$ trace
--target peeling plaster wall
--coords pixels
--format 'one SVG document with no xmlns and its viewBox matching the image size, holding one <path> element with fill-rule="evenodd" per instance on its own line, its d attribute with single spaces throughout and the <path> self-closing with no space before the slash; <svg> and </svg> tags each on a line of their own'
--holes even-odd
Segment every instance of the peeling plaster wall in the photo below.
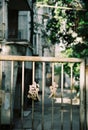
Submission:
<svg viewBox="0 0 88 130">
<path fill-rule="evenodd" d="M 2 89 L 5 90 L 5 100 L 2 105 L 1 112 L 1 123 L 4 124 L 9 124 L 11 120 L 12 118 L 13 120 L 13 110 L 10 116 L 10 106 L 11 108 L 10 104 L 11 105 L 10 103 L 11 99 L 10 101 L 10 96 L 11 80 L 11 61 L 3 61 L 2 64 L 2 73 L 3 71 L 2 76 L 3 79 L 1 80 L 3 81 L 2 85 Z M 1 55 L 26 55 L 26 49 L 28 49 L 24 46 L 18 45 L 4 45 L 3 43 Z M 15 88 L 16 87 L 17 75 L 19 65 L 21 65 L 21 63 L 19 64 L 18 62 L 14 62 L 14 70 L 13 79 L 14 77 L 12 92 L 13 90 L 12 97 L 13 97 L 12 100 L 12 107 L 13 109 L 14 99 L 13 101 L 14 96 Z M 28 53 L 27 55 L 29 55 Z"/>
<path fill-rule="evenodd" d="M 3 45 L 2 48 L 2 53 L 0 54 L 5 55 L 25 55 L 26 51 L 26 48 L 25 47 L 10 45 Z M 3 61 L 2 66 L 2 71 L 4 72 L 5 78 L 5 89 L 11 89 L 9 87 L 11 83 L 10 84 L 11 78 L 11 62 L 10 61 L 6 62 L 8 61 Z M 16 84 L 17 71 L 18 69 L 18 62 L 15 62 L 14 65 L 14 88 Z"/>
</svg>

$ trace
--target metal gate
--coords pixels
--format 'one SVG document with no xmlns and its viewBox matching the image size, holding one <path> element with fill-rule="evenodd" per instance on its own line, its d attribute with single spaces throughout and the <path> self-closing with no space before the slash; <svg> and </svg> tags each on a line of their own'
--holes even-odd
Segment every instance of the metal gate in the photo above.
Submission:
<svg viewBox="0 0 88 130">
<path fill-rule="evenodd" d="M 86 115 L 87 111 L 85 101 L 86 103 L 86 96 L 85 89 L 86 91 L 85 80 L 85 62 L 83 59 L 71 58 L 46 57 L 42 57 L 22 56 L 0 56 L 0 65 L 1 69 L 0 74 L 0 93 L 1 91 L 0 98 L 0 117 L 1 115 L 0 121 L 0 125 L 5 124 L 4 120 L 5 122 L 6 120 L 6 124 L 10 124 L 10 127 L 13 123 L 14 125 L 14 130 L 20 130 L 24 129 L 33 130 L 87 130 L 86 125 L 87 127 Z M 14 118 L 14 101 L 16 94 L 16 83 L 17 75 L 16 71 L 18 71 L 18 66 L 21 66 L 21 74 L 20 81 L 18 80 L 19 83 L 21 81 L 21 89 L 20 96 L 17 98 L 16 103 L 21 97 L 19 104 L 16 105 L 20 105 L 20 110 L 21 114 L 18 118 Z M 8 77 L 10 85 L 7 90 L 2 86 L 3 76 L 2 71 L 3 73 L 3 64 L 6 65 L 8 61 L 8 65 L 7 65 L 8 69 L 5 73 L 9 72 L 6 76 Z M 74 80 L 73 82 L 74 76 L 74 66 L 75 64 L 77 69 L 78 65 L 80 66 L 79 73 L 79 80 L 78 85 L 81 86 L 77 89 L 79 89 L 78 94 L 75 88 L 74 90 Z M 31 66 L 32 70 L 32 80 L 30 85 L 28 82 L 28 86 L 26 86 L 25 85 L 25 68 Z M 66 85 L 65 75 L 66 63 L 69 66 L 67 70 L 69 75 L 69 85 L 67 88 Z M 27 101 L 26 108 L 27 109 L 24 108 L 25 100 L 25 88 L 26 90 Z M 8 102 L 5 107 L 6 94 L 9 95 Z M 5 113 L 4 117 L 3 113 Z M 2 110 L 5 109 L 5 111 Z M 59 78 L 58 80 L 56 79 Z M 26 87 L 28 88 L 27 90 Z"/>
</svg>

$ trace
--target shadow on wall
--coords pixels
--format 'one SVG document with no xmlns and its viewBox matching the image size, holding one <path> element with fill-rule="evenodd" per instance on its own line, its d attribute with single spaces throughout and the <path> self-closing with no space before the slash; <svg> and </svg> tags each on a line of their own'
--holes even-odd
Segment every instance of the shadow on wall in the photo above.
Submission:
<svg viewBox="0 0 88 130">
<path fill-rule="evenodd" d="M 21 105 L 22 95 L 21 97 L 22 93 L 22 68 L 20 68 L 22 67 L 18 68 L 17 79 L 15 91 L 15 95 L 14 98 L 15 96 L 14 101 L 14 115 L 18 117 L 21 116 Z M 33 84 L 32 83 L 32 70 L 30 69 L 25 69 L 24 72 L 25 70 L 24 81 L 24 109 L 27 109 L 30 103 L 29 99 L 27 98 L 29 87 L 29 85 Z"/>
</svg>

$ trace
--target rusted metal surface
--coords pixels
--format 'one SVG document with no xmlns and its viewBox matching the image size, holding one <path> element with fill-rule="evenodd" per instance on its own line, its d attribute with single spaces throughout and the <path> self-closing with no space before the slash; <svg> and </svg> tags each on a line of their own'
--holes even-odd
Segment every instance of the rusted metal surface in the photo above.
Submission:
<svg viewBox="0 0 88 130">
<path fill-rule="evenodd" d="M 64 81 L 64 66 L 65 65 L 61 64 L 61 130 L 63 130 L 63 124 L 64 120 L 63 116 L 64 118 L 63 113 L 63 109 L 64 111 L 63 104 L 63 93 L 64 83 L 63 85 Z"/>
<path fill-rule="evenodd" d="M 80 67 L 80 130 L 84 130 L 85 118 L 85 88 L 86 90 L 85 86 L 86 88 L 85 81 L 85 62 L 81 62 Z"/>
<path fill-rule="evenodd" d="M 33 100 L 40 100 L 40 98 L 38 94 L 39 90 L 39 83 L 38 85 L 35 81 L 32 85 L 29 85 L 28 98 L 30 99 L 31 98 Z"/>
<path fill-rule="evenodd" d="M 60 123 L 61 130 L 64 130 L 64 94 L 64 63 L 71 63 L 70 70 L 70 79 L 71 77 L 70 86 L 70 105 L 69 110 L 70 126 L 70 130 L 73 130 L 72 121 L 73 123 L 73 107 L 72 109 L 73 103 L 72 95 L 73 79 L 73 63 L 80 63 L 80 130 L 84 130 L 85 112 L 85 106 L 84 102 L 85 98 L 84 99 L 85 81 L 85 62 L 83 59 L 71 58 L 66 58 L 48 57 L 42 57 L 24 56 L 7 56 L 3 55 L 5 56 L 0 56 L 0 61 L 11 61 L 11 80 L 10 95 L 10 99 L 11 97 L 10 104 L 11 105 L 10 110 L 11 114 L 13 110 L 12 105 L 12 100 L 13 96 L 12 93 L 12 89 L 14 77 L 14 63 L 15 61 L 19 61 L 22 62 L 22 78 L 21 76 L 22 82 L 21 100 L 21 115 L 22 125 L 22 129 L 24 129 L 23 126 L 24 115 L 23 117 L 24 109 L 24 87 L 25 72 L 24 68 L 25 68 L 25 61 L 32 62 L 32 83 L 33 84 L 29 85 L 28 98 L 31 98 L 32 100 L 32 112 L 31 116 L 32 120 L 32 130 L 34 130 L 35 120 L 34 121 L 35 115 L 34 117 L 35 111 L 35 104 L 34 100 L 39 99 L 40 101 L 40 98 L 38 94 L 39 90 L 39 86 L 40 86 L 35 80 L 36 70 L 36 62 L 41 62 L 42 69 L 41 76 L 42 81 L 41 85 L 42 90 L 41 101 L 41 129 L 44 130 L 45 130 L 45 94 L 45 82 L 46 76 L 45 78 L 46 68 L 46 62 L 52 63 L 51 64 L 51 78 L 52 76 L 51 86 L 49 86 L 50 94 L 49 92 L 48 98 L 49 96 L 52 103 L 51 106 L 51 130 L 53 130 L 55 126 L 54 125 L 54 121 L 55 107 L 54 98 L 56 97 L 57 93 L 58 86 L 56 82 L 54 80 L 55 77 L 54 70 L 55 63 L 60 63 L 61 65 L 61 73 L 60 71 L 61 78 L 60 93 L 61 93 L 59 97 L 61 101 L 59 105 L 60 105 Z"/>
<path fill-rule="evenodd" d="M 49 98 L 51 98 L 52 96 L 52 98 L 56 97 L 56 93 L 58 86 L 54 81 L 51 87 L 50 85 L 50 94 Z"/>
<path fill-rule="evenodd" d="M 75 58 L 66 58 L 52 57 L 45 57 L 31 56 L 17 56 L 5 55 L 7 56 L 3 55 L 0 55 L 0 60 L 11 61 L 25 61 L 38 62 L 71 62 L 73 63 L 76 62 L 74 63 L 81 62 L 83 61 L 83 59 Z"/>
<path fill-rule="evenodd" d="M 44 130 L 44 99 L 45 91 L 44 93 L 45 83 L 45 62 L 43 62 L 42 65 L 42 121 L 41 126 L 42 124 L 42 130 Z"/>
<path fill-rule="evenodd" d="M 23 118 L 24 106 L 24 61 L 22 61 L 22 87 L 21 96 L 22 94 L 21 101 L 21 117 L 22 127 L 23 129 Z"/>
<path fill-rule="evenodd" d="M 14 74 L 13 76 L 14 72 L 14 62 L 12 60 L 11 65 L 11 81 L 10 94 L 10 114 L 13 115 L 13 99 L 14 101 L 13 96 L 13 86 Z M 11 127 L 12 123 L 13 116 L 10 117 L 10 123 L 11 121 L 10 125 Z"/>
<path fill-rule="evenodd" d="M 87 62 L 86 71 L 86 129 L 88 129 L 88 64 Z"/>
</svg>

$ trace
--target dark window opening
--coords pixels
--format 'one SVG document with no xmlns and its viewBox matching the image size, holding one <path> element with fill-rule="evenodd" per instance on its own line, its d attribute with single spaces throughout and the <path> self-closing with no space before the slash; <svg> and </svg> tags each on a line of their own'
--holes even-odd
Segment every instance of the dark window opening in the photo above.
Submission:
<svg viewBox="0 0 88 130">
<path fill-rule="evenodd" d="M 18 11 L 16 10 L 12 10 L 8 9 L 8 39 L 11 39 L 16 40 L 18 37 Z"/>
</svg>

